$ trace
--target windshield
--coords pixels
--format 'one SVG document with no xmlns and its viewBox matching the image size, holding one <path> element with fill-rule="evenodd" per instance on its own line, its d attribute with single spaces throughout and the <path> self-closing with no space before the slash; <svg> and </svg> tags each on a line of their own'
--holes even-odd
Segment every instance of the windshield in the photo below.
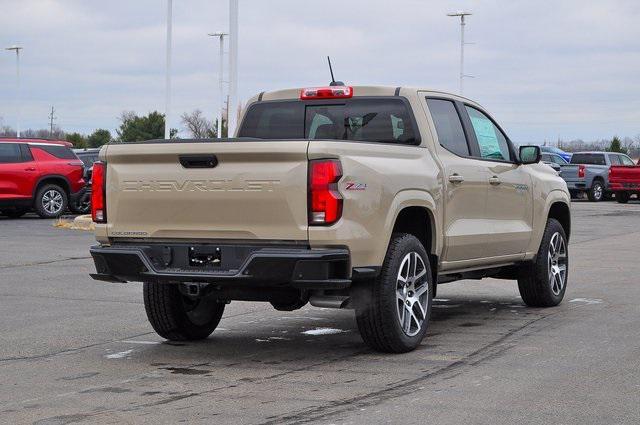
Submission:
<svg viewBox="0 0 640 425">
<path fill-rule="evenodd" d="M 247 137 L 263 139 L 279 139 L 344 140 L 406 144 L 419 144 L 410 110 L 407 104 L 401 98 L 378 99 L 356 98 L 334 103 L 321 102 L 281 101 L 255 103 L 248 109 L 239 132 L 239 137 Z"/>
</svg>

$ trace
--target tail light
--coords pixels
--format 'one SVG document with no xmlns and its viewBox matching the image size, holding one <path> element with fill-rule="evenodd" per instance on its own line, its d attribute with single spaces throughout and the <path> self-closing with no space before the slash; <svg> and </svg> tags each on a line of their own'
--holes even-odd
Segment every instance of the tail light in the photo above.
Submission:
<svg viewBox="0 0 640 425">
<path fill-rule="evenodd" d="M 102 223 L 106 222 L 106 199 L 105 195 L 106 189 L 106 164 L 99 162 L 93 163 L 92 182 L 91 205 L 92 220 L 97 223 Z"/>
<path fill-rule="evenodd" d="M 585 166 L 583 165 L 579 165 L 578 170 L 578 177 L 580 178 L 584 178 L 585 176 Z"/>
<path fill-rule="evenodd" d="M 349 86 L 333 86 L 329 87 L 322 87 L 306 88 L 301 90 L 300 99 L 303 100 L 326 99 L 338 99 L 349 98 L 353 97 L 353 88 Z"/>
<path fill-rule="evenodd" d="M 342 176 L 341 163 L 337 160 L 314 160 L 309 162 L 309 187 L 308 191 L 309 201 L 309 225 L 330 225 L 341 219 L 343 199 L 338 191 L 337 184 Z"/>
</svg>

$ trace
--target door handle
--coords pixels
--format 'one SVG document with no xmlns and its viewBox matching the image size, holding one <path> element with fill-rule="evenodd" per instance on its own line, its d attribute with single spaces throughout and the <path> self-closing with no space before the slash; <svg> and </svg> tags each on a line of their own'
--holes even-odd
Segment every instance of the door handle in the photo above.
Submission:
<svg viewBox="0 0 640 425">
<path fill-rule="evenodd" d="M 36 171 L 36 168 L 34 167 L 29 167 L 25 168 L 25 171 Z"/>
<path fill-rule="evenodd" d="M 448 177 L 448 180 L 453 183 L 460 183 L 464 181 L 464 177 L 456 173 L 454 173 Z"/>
<path fill-rule="evenodd" d="M 489 183 L 492 185 L 497 185 L 501 184 L 501 183 L 500 179 L 496 176 L 492 176 L 494 177 L 489 178 Z"/>
<path fill-rule="evenodd" d="M 218 158 L 214 155 L 179 155 L 179 161 L 184 168 L 215 168 L 218 164 Z"/>
</svg>

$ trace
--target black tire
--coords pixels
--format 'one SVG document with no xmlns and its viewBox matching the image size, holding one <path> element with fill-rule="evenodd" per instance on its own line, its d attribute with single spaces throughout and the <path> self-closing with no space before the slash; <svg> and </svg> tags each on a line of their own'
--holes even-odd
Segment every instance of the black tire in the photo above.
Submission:
<svg viewBox="0 0 640 425">
<path fill-rule="evenodd" d="M 64 189 L 55 184 L 45 184 L 38 190 L 36 194 L 34 208 L 37 214 L 42 218 L 58 218 L 66 211 L 68 204 L 68 196 Z M 50 199 L 50 202 L 46 201 Z"/>
<path fill-rule="evenodd" d="M 627 204 L 630 198 L 630 192 L 618 191 L 615 193 L 615 198 L 618 203 Z"/>
<path fill-rule="evenodd" d="M 522 266 L 519 271 L 518 284 L 520 294 L 525 304 L 532 307 L 550 307 L 558 305 L 563 299 L 566 289 L 568 280 L 569 260 L 568 243 L 565 232 L 561 224 L 557 220 L 550 218 L 547 223 L 540 247 L 533 263 Z M 565 256 L 563 260 L 557 258 L 554 264 L 553 260 L 549 260 L 550 246 L 556 235 L 560 236 L 563 243 Z M 550 268 L 557 266 L 561 268 L 563 261 L 565 266 L 564 276 L 560 276 L 563 280 L 560 288 L 558 280 L 552 280 L 556 275 L 551 273 Z"/>
<path fill-rule="evenodd" d="M 199 340 L 207 338 L 215 329 L 219 323 L 225 308 L 225 304 L 209 297 L 193 298 L 183 295 L 180 291 L 177 283 L 155 283 L 145 282 L 143 286 L 144 303 L 148 319 L 155 331 L 163 338 L 174 341 Z"/>
<path fill-rule="evenodd" d="M 412 351 L 421 343 L 427 331 L 431 311 L 433 284 L 428 255 L 423 246 L 414 235 L 400 233 L 393 233 L 379 277 L 360 293 L 360 299 L 356 301 L 356 317 L 358 328 L 363 339 L 369 346 L 378 351 L 394 353 L 400 353 Z M 418 276 L 425 272 L 418 280 L 418 286 L 411 286 L 415 293 L 408 287 L 399 290 L 399 283 L 398 276 L 404 269 L 408 257 L 407 274 L 411 268 L 411 257 L 419 266 Z M 419 291 L 427 289 L 416 298 L 412 298 L 415 302 L 408 299 L 410 307 L 405 307 L 405 302 L 397 296 L 403 291 L 406 297 L 417 295 Z M 401 309 L 405 319 L 409 317 L 409 333 L 405 332 L 400 322 Z M 412 321 L 413 317 L 417 318 L 422 315 L 421 308 L 425 313 L 421 324 Z M 411 326 L 415 323 L 415 334 L 411 335 Z M 410 309 L 414 315 L 406 316 Z M 415 255 L 419 256 L 422 264 L 416 259 Z"/>
<path fill-rule="evenodd" d="M 19 218 L 26 214 L 29 210 L 25 208 L 17 208 L 15 209 L 4 210 L 0 211 L 1 214 L 7 216 L 8 218 L 15 219 Z"/>
<path fill-rule="evenodd" d="M 594 180 L 591 187 L 587 193 L 589 201 L 594 202 L 599 202 L 603 200 L 605 196 L 605 190 L 603 182 L 599 180 Z"/>
</svg>

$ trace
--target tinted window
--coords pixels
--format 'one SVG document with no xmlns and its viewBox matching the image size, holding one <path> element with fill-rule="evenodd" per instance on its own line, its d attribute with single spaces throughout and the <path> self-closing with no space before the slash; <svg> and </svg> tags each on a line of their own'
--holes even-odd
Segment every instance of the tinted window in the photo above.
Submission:
<svg viewBox="0 0 640 425">
<path fill-rule="evenodd" d="M 452 152 L 462 156 L 469 156 L 469 149 L 460 119 L 453 102 L 445 100 L 435 99 L 427 99 L 427 104 L 435 125 L 439 142 L 443 147 Z"/>
<path fill-rule="evenodd" d="M 26 144 L 20 144 L 20 148 L 22 152 L 22 157 L 26 163 L 27 162 L 33 161 L 33 157 L 30 149 L 28 145 Z"/>
<path fill-rule="evenodd" d="M 470 118 L 478 144 L 481 158 L 509 161 L 511 160 L 510 150 L 506 138 L 493 122 L 483 113 L 472 107 L 465 106 Z"/>
<path fill-rule="evenodd" d="M 412 122 L 406 105 L 401 99 L 354 99 L 348 103 L 345 111 L 343 139 L 350 140 L 372 142 L 386 142 L 390 143 L 413 144 L 416 140 Z"/>
<path fill-rule="evenodd" d="M 306 106 L 305 123 L 304 125 L 306 130 L 305 138 L 312 139 L 346 139 L 344 124 L 345 110 L 345 105 L 325 105 L 323 106 Z"/>
<path fill-rule="evenodd" d="M 252 105 L 245 115 L 239 134 L 240 137 L 247 137 L 265 139 L 300 139 L 304 138 L 304 104 L 301 102 L 270 102 L 266 103 L 257 103 Z"/>
<path fill-rule="evenodd" d="M 65 146 L 57 145 L 37 145 L 36 148 L 43 150 L 59 159 L 77 159 L 76 155 L 75 155 L 71 149 Z"/>
<path fill-rule="evenodd" d="M 266 139 L 330 139 L 372 142 L 405 143 L 417 143 L 416 134 L 410 113 L 405 103 L 399 99 L 352 99 L 338 104 L 315 104 L 311 102 L 290 101 L 259 103 L 252 105 L 245 115 L 239 136 Z"/>
<path fill-rule="evenodd" d="M 606 165 L 605 160 L 604 154 L 594 153 L 574 153 L 571 159 L 571 164 L 599 165 Z"/>
<path fill-rule="evenodd" d="M 20 152 L 20 148 L 19 144 L 15 143 L 0 143 L 0 163 L 15 163 L 22 162 L 22 157 Z"/>
<path fill-rule="evenodd" d="M 635 165 L 632 159 L 625 155 L 620 155 L 620 160 L 621 158 L 622 165 L 628 166 L 632 166 Z"/>
</svg>

